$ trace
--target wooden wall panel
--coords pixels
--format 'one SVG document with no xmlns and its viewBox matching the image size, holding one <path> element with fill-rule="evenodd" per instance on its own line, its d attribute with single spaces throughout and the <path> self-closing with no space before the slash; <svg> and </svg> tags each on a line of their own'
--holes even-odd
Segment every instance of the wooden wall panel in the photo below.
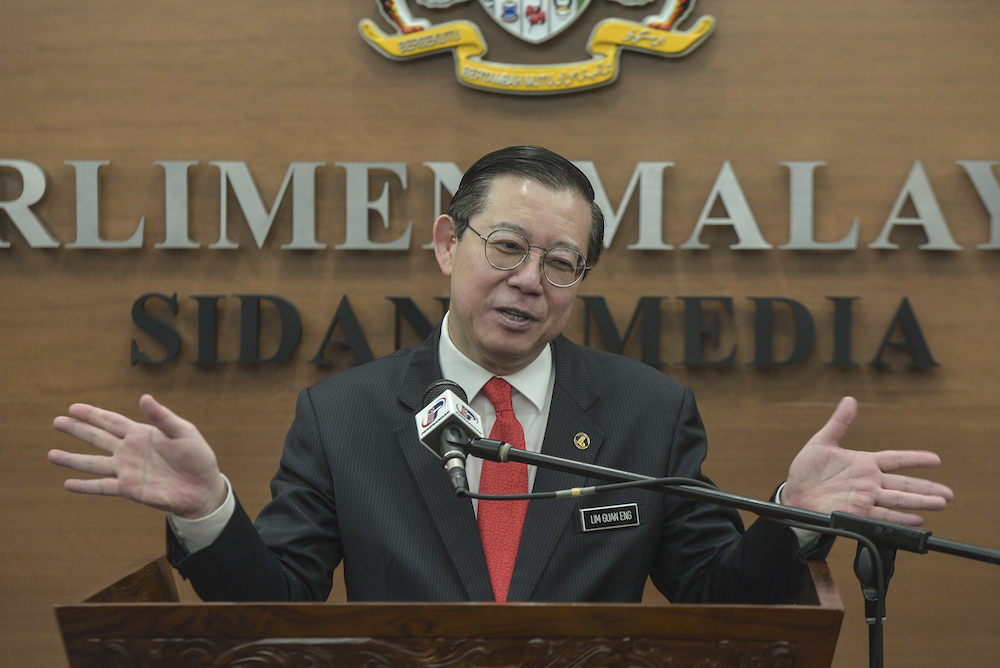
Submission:
<svg viewBox="0 0 1000 668">
<path fill-rule="evenodd" d="M 861 449 L 926 447 L 940 452 L 945 464 L 933 475 L 956 489 L 956 501 L 927 525 L 938 536 L 1000 549 L 998 493 L 1000 251 L 976 249 L 990 237 L 990 215 L 957 160 L 1000 161 L 999 6 L 991 0 L 944 4 L 928 0 L 758 3 L 700 0 L 694 14 L 713 13 L 718 29 L 701 48 L 676 61 L 625 52 L 619 82 L 590 92 L 544 98 L 500 96 L 458 86 L 450 55 L 397 64 L 379 55 L 358 37 L 358 21 L 377 17 L 376 2 L 160 2 L 17 0 L 5 3 L 0 44 L 0 160 L 28 160 L 45 170 L 48 191 L 34 210 L 61 247 L 34 249 L 0 213 L 0 287 L 0 442 L 7 464 L 0 473 L 0 641 L 12 665 L 64 665 L 51 607 L 137 559 L 162 552 L 162 516 L 117 500 L 75 497 L 60 489 L 64 473 L 44 461 L 46 449 L 70 444 L 48 426 L 73 401 L 89 401 L 136 417 L 139 394 L 149 391 L 201 427 L 252 514 L 264 504 L 298 389 L 350 363 L 342 353 L 331 370 L 309 364 L 342 297 L 347 294 L 377 356 L 393 350 L 393 310 L 386 296 L 408 295 L 432 318 L 448 288 L 425 245 L 435 213 L 429 161 L 453 162 L 463 169 L 488 150 L 515 143 L 538 143 L 597 166 L 606 192 L 617 207 L 639 161 L 671 161 L 663 182 L 663 238 L 675 251 L 628 251 L 638 234 L 638 205 L 628 204 L 617 236 L 580 294 L 603 296 L 623 332 L 641 296 L 663 297 L 660 314 L 662 370 L 694 388 L 713 443 L 707 470 L 724 489 L 752 496 L 768 496 L 793 456 L 845 393 L 859 397 L 863 410 L 845 445 Z M 937 555 L 900 555 L 890 591 L 887 666 L 990 665 L 1000 651 L 1000 568 Z M 230 194 L 229 232 L 239 250 L 208 249 L 219 237 L 219 172 L 209 161 L 245 161 L 270 205 L 291 162 L 327 161 L 317 172 L 317 237 L 326 251 L 288 251 L 291 207 L 280 206 L 274 232 L 258 250 Z M 196 295 L 227 295 L 220 308 L 220 357 L 238 356 L 238 294 L 274 294 L 293 302 L 304 318 L 303 345 L 281 365 L 194 367 Z M 372 199 L 390 183 L 390 229 L 372 225 L 372 239 L 394 239 L 413 221 L 413 248 L 404 253 L 338 251 L 344 237 L 345 177 L 337 162 L 405 162 L 409 184 L 382 175 L 372 179 Z M 754 296 L 794 298 L 808 308 L 817 322 L 816 350 L 798 366 L 767 370 L 752 368 Z M 497 61 L 546 62 L 582 59 L 589 27 L 604 16 L 643 17 L 660 4 L 633 9 L 595 1 L 578 28 L 536 50 L 505 36 L 473 1 L 437 14 L 410 3 L 417 14 L 474 20 L 481 26 Z M 707 230 L 708 251 L 682 251 L 725 161 L 730 162 L 771 251 L 733 252 L 731 230 Z M 960 251 L 926 252 L 919 230 L 896 230 L 897 251 L 871 250 L 917 160 L 925 171 Z M 827 242 L 843 237 L 859 217 L 859 248 L 835 253 L 780 251 L 789 236 L 788 171 L 780 162 L 825 160 L 815 179 L 816 237 Z M 735 310 L 713 355 L 737 346 L 736 365 L 718 370 L 683 367 L 683 296 L 731 296 Z M 154 355 L 158 346 L 132 324 L 129 311 L 140 294 L 178 294 L 182 357 L 164 368 L 129 365 L 132 338 Z M 75 172 L 65 161 L 110 160 L 100 173 L 101 233 L 108 239 L 127 239 L 146 215 L 144 246 L 139 250 L 67 249 L 76 236 Z M 164 160 L 191 160 L 189 217 L 197 251 L 154 249 L 164 236 Z M 889 354 L 890 369 L 868 367 L 903 297 L 909 299 L 939 368 L 913 372 L 905 354 Z M 866 658 L 866 630 L 851 567 L 854 547 L 842 540 L 830 561 L 849 612 L 834 665 L 860 665 Z M 855 296 L 853 354 L 858 368 L 831 368 L 833 311 L 827 296 Z M 0 170 L 0 200 L 16 199 L 22 186 L 11 169 Z M 576 341 L 584 340 L 583 304 L 578 304 L 566 332 Z M 630 340 L 625 354 L 640 356 L 638 341 Z"/>
</svg>

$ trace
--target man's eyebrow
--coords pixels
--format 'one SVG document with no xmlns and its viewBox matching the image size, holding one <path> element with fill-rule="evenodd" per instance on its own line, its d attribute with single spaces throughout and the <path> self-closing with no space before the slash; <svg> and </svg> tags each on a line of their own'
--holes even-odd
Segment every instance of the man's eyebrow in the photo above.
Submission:
<svg viewBox="0 0 1000 668">
<path fill-rule="evenodd" d="M 531 242 L 528 231 L 522 226 L 516 223 L 501 221 L 493 226 L 490 230 L 491 232 L 499 229 L 503 229 L 517 232 L 519 233 Z M 568 242 L 558 243 L 551 248 L 559 247 L 572 249 L 584 255 L 582 251 L 572 242 L 566 241 Z"/>
<path fill-rule="evenodd" d="M 492 226 L 491 231 L 494 231 L 500 229 L 508 230 L 518 232 L 527 238 L 529 236 L 527 230 L 522 226 L 516 223 L 501 221 Z"/>
</svg>

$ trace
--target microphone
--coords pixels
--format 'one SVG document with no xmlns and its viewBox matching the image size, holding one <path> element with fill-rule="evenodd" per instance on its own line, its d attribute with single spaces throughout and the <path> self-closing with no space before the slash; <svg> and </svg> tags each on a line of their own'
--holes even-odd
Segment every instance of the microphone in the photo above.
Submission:
<svg viewBox="0 0 1000 668">
<path fill-rule="evenodd" d="M 445 470 L 456 494 L 469 490 L 465 472 L 466 446 L 472 438 L 483 438 L 482 420 L 468 405 L 464 390 L 451 380 L 437 380 L 429 386 L 423 397 L 424 407 L 414 415 L 420 442 L 443 461 Z"/>
</svg>

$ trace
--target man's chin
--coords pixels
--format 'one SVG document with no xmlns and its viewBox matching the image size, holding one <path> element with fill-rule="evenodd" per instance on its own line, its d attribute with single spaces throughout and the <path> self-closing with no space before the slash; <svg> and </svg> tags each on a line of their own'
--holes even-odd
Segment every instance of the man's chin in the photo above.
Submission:
<svg viewBox="0 0 1000 668">
<path fill-rule="evenodd" d="M 488 353 L 491 370 L 499 375 L 505 375 L 516 372 L 530 364 L 538 355 L 544 346 L 538 346 L 537 341 L 533 341 L 531 345 L 510 345 L 509 341 L 505 344 L 492 346 Z"/>
</svg>

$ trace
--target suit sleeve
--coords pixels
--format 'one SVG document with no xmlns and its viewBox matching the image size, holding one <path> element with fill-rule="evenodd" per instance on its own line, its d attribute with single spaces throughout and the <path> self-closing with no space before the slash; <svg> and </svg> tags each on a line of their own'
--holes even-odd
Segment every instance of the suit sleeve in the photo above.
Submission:
<svg viewBox="0 0 1000 668">
<path fill-rule="evenodd" d="M 650 575 L 654 583 L 667 598 L 675 602 L 708 603 L 773 603 L 791 600 L 800 586 L 807 568 L 806 558 L 822 558 L 829 549 L 830 541 L 822 541 L 807 553 L 801 551 L 795 534 L 789 527 L 768 519 L 759 519 L 746 531 L 738 511 L 698 501 L 677 499 L 667 503 L 661 547 Z M 691 392 L 686 387 L 671 443 L 670 475 L 709 480 L 700 472 L 707 450 L 705 432 Z"/>
<path fill-rule="evenodd" d="M 329 596 L 333 572 L 342 557 L 332 484 L 308 391 L 303 389 L 298 398 L 295 421 L 287 434 L 279 468 L 271 483 L 272 500 L 252 523 L 238 500 L 236 509 L 220 536 L 210 546 L 189 555 L 167 526 L 167 548 L 169 560 L 191 584 L 204 601 L 323 601 Z"/>
</svg>

